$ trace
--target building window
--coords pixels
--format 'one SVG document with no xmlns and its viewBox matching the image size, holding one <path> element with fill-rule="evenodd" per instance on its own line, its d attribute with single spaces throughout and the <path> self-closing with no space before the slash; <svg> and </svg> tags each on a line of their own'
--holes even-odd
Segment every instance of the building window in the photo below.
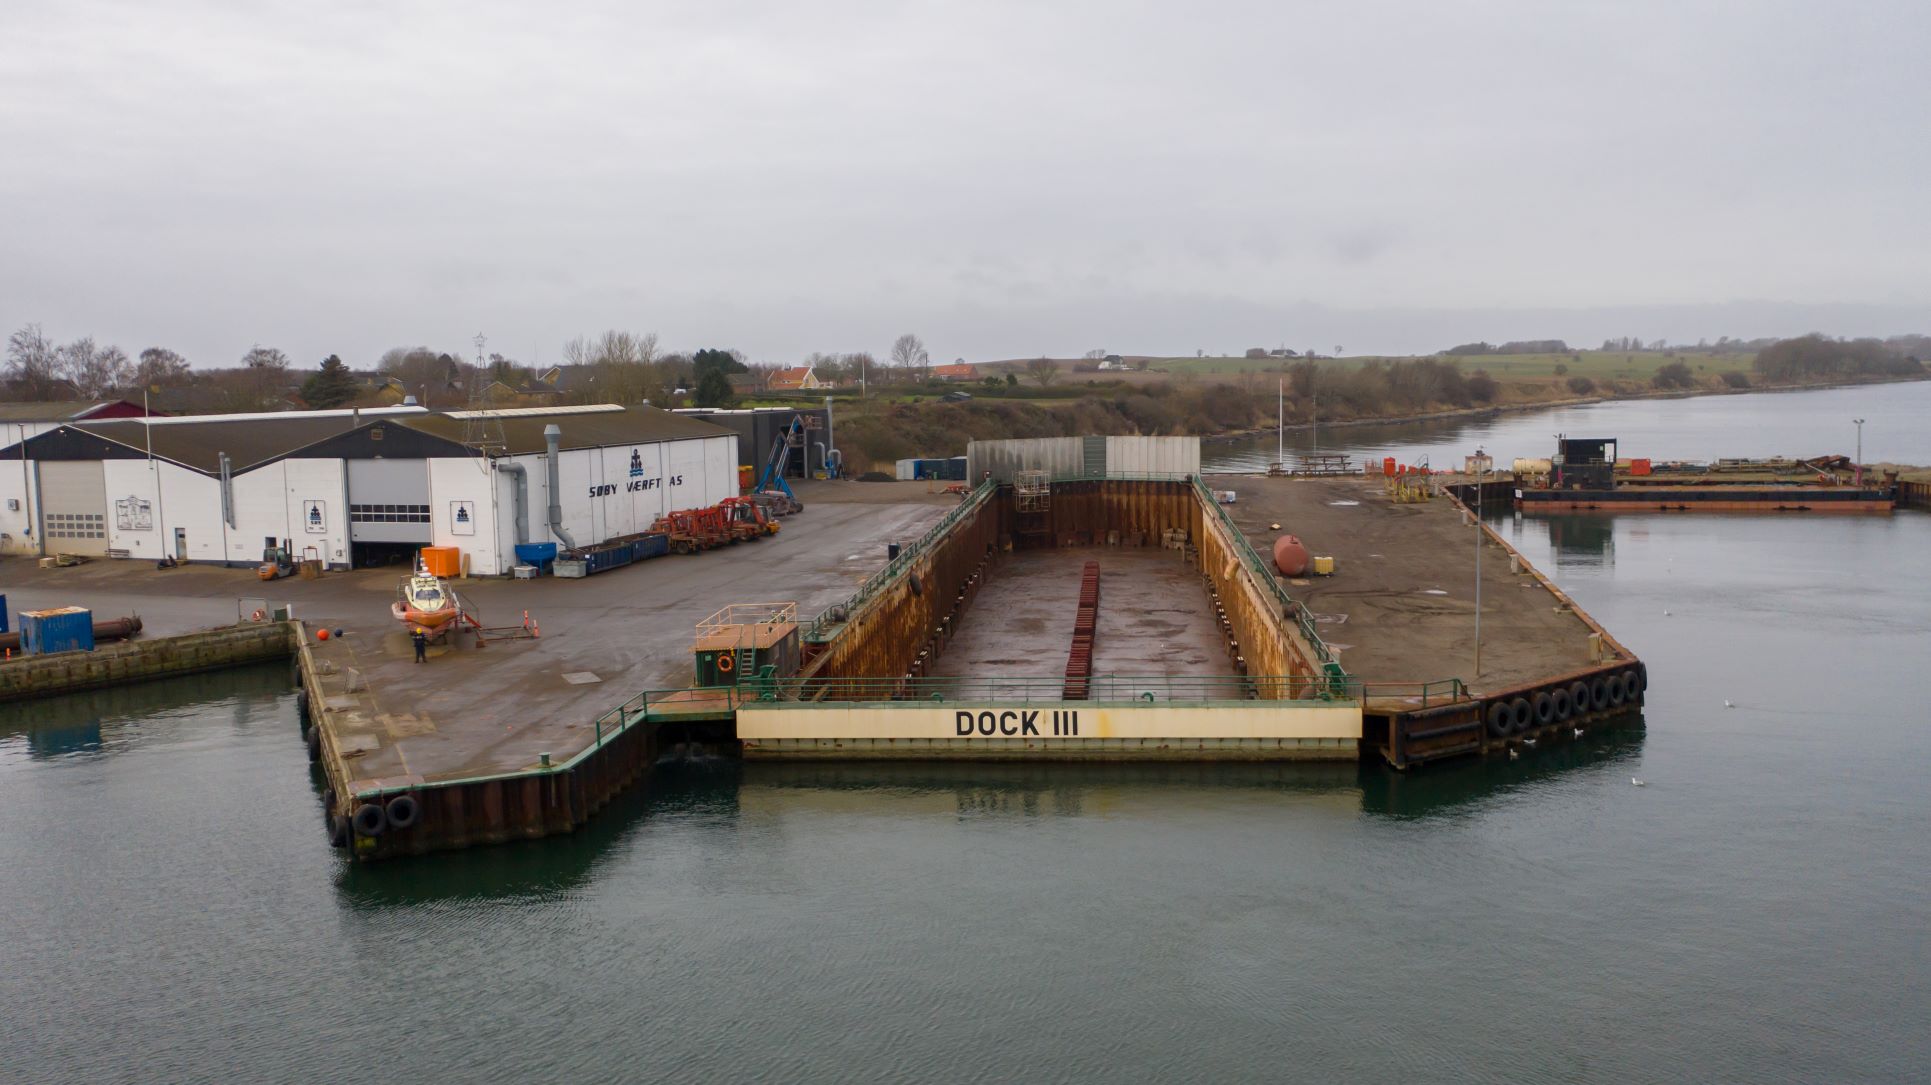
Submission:
<svg viewBox="0 0 1931 1085">
<path fill-rule="evenodd" d="M 431 523 L 429 505 L 399 504 L 351 504 L 349 508 L 350 521 L 358 523 Z"/>
</svg>

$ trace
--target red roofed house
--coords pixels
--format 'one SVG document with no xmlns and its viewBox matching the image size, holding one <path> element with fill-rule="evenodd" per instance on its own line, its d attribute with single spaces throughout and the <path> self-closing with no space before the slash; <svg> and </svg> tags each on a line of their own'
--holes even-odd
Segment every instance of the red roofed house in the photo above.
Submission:
<svg viewBox="0 0 1931 1085">
<path fill-rule="evenodd" d="M 826 387 L 826 383 L 818 378 L 810 365 L 780 369 L 771 375 L 767 387 L 773 391 L 818 389 Z"/>
<path fill-rule="evenodd" d="M 979 377 L 974 365 L 963 363 L 955 363 L 936 367 L 931 371 L 934 378 L 950 381 L 964 381 L 975 380 Z"/>
</svg>

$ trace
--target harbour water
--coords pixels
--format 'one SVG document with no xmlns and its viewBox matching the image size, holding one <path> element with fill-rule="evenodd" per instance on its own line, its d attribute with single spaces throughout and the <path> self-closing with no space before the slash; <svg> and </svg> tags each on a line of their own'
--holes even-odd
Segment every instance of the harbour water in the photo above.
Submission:
<svg viewBox="0 0 1931 1085">
<path fill-rule="evenodd" d="M 1530 751 L 1520 760 L 1434 766 L 1406 776 L 1358 766 L 670 765 L 571 837 L 356 868 L 327 847 L 284 667 L 268 667 L 0 709 L 0 1079 L 40 1082 L 283 1080 L 1230 1081 L 1894 1082 L 1931 1076 L 1931 798 L 1923 743 L 1931 619 L 1924 579 L 1931 515 L 1885 516 L 1621 516 L 1499 521 L 1516 544 L 1651 665 L 1642 723 Z M 1650 403 L 1498 418 L 1481 434 L 1430 429 L 1369 435 L 1354 447 L 1536 455 L 1556 430 L 1616 436 L 1665 456 L 1850 451 L 1849 417 L 1866 417 L 1866 457 L 1931 462 L 1928 385 Z"/>
</svg>

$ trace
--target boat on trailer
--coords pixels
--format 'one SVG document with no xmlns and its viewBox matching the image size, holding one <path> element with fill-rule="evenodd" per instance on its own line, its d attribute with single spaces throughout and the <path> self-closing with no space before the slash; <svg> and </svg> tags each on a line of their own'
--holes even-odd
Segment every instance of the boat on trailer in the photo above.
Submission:
<svg viewBox="0 0 1931 1085">
<path fill-rule="evenodd" d="M 461 614 L 461 601 L 442 579 L 422 572 L 402 580 L 398 587 L 398 598 L 391 605 L 392 616 L 413 632 L 419 629 L 426 633 L 439 633 L 450 627 Z"/>
</svg>

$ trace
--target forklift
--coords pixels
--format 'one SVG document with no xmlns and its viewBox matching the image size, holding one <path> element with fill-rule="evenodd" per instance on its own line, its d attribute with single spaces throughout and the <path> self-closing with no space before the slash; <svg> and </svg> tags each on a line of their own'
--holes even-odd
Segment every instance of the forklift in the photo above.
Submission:
<svg viewBox="0 0 1931 1085">
<path fill-rule="evenodd" d="M 291 554 L 289 541 L 267 537 L 261 563 L 257 570 L 259 578 L 263 581 L 271 581 L 292 575 L 297 569 Z"/>
</svg>

